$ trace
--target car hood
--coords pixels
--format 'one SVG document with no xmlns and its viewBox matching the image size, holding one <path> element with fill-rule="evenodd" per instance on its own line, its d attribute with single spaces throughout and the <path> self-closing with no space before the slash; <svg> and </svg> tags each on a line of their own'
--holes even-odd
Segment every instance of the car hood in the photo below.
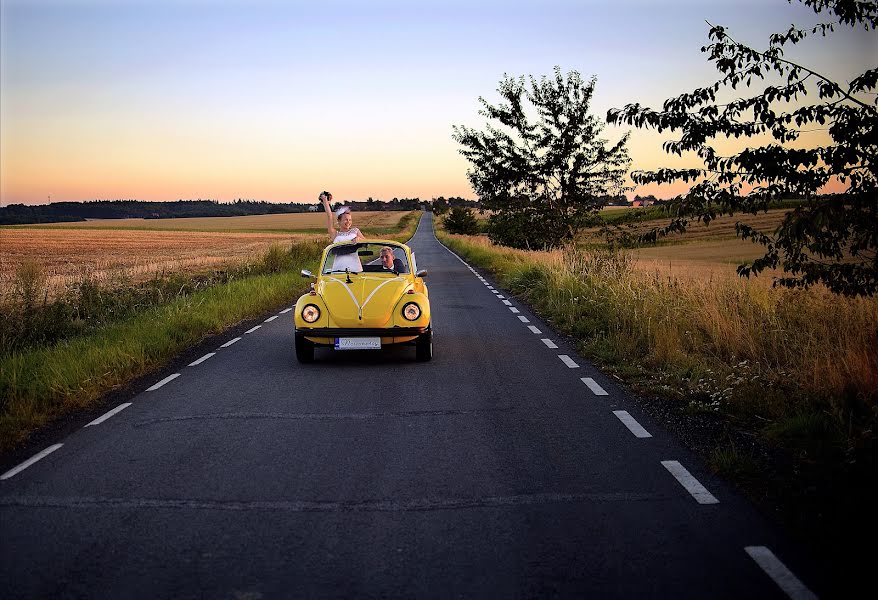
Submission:
<svg viewBox="0 0 878 600">
<path fill-rule="evenodd" d="M 325 302 L 331 316 L 337 327 L 389 327 L 392 319 L 392 312 L 402 294 L 410 287 L 410 282 L 403 277 L 372 276 L 364 274 L 351 275 L 351 284 L 344 275 L 323 277 L 318 292 Z"/>
</svg>

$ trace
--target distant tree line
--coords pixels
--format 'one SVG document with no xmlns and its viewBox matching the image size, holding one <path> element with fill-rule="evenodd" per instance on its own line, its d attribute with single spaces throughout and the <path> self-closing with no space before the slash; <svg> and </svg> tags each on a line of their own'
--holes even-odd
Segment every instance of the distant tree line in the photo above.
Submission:
<svg viewBox="0 0 878 600">
<path fill-rule="evenodd" d="M 140 218 L 146 219 L 204 217 L 223 217 L 306 212 L 319 209 L 315 203 L 278 203 L 240 199 L 230 202 L 197 199 L 166 202 L 156 202 L 132 200 L 100 200 L 81 202 L 58 202 L 42 205 L 13 204 L 0 208 L 0 225 L 8 225 L 84 221 L 90 219 L 107 219 Z M 344 203 L 358 210 L 386 211 L 401 210 L 419 210 L 423 206 L 418 198 L 395 198 L 387 202 L 370 198 L 365 201 L 349 201 Z"/>
</svg>

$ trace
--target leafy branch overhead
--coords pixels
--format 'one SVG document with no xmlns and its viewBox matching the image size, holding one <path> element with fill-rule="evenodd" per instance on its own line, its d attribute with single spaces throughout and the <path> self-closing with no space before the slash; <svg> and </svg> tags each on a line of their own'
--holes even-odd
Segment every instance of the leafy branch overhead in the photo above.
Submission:
<svg viewBox="0 0 878 600">
<path fill-rule="evenodd" d="M 666 100 L 660 111 L 634 104 L 608 111 L 607 121 L 681 133 L 678 139 L 665 142 L 662 148 L 671 155 L 692 152 L 703 162 L 703 167 L 632 172 L 632 178 L 637 184 L 689 182 L 694 184 L 687 194 L 671 203 L 672 223 L 647 234 L 646 239 L 686 230 L 691 221 L 708 223 L 720 215 L 764 211 L 776 199 L 804 199 L 775 231 L 764 232 L 740 222 L 737 226 L 738 236 L 766 246 L 764 256 L 738 269 L 740 275 L 757 274 L 768 268 L 782 268 L 786 273 L 775 282 L 788 287 L 805 287 L 821 282 L 837 293 L 873 295 L 878 289 L 878 134 L 878 68 L 872 67 L 845 84 L 787 57 L 789 48 L 809 37 L 830 35 L 839 28 L 861 28 L 873 35 L 878 24 L 878 4 L 861 0 L 798 0 L 820 15 L 828 15 L 831 21 L 771 35 L 766 49 L 757 50 L 737 40 L 723 26 L 710 26 L 710 44 L 701 48 L 722 76 L 712 85 Z M 768 135 L 769 143 L 724 156 L 715 146 L 727 138 L 749 138 Z M 763 91 L 722 104 L 717 95 L 733 90 L 758 87 Z M 843 198 L 817 195 L 820 190 L 835 180 L 848 186 Z M 790 144 L 815 131 L 826 131 L 824 143 Z"/>
<path fill-rule="evenodd" d="M 484 132 L 464 126 L 454 126 L 453 138 L 463 147 L 460 151 L 472 165 L 466 174 L 484 209 L 493 211 L 488 220 L 489 237 L 497 243 L 518 247 L 553 247 L 570 241 L 606 202 L 607 193 L 623 191 L 623 181 L 630 163 L 626 149 L 627 135 L 613 145 L 601 138 L 603 123 L 588 112 L 597 79 L 583 81 L 577 71 L 571 71 L 565 78 L 557 66 L 553 78 L 529 79 L 504 76 L 497 90 L 504 102 L 495 106 L 480 97 L 483 108 L 478 113 L 488 119 Z"/>
</svg>

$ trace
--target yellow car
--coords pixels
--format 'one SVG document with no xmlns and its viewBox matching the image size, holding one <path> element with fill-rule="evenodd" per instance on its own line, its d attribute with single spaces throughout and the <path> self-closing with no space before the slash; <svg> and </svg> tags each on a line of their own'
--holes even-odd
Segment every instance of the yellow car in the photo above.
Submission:
<svg viewBox="0 0 878 600">
<path fill-rule="evenodd" d="M 323 254 L 317 276 L 306 270 L 301 275 L 314 280 L 310 291 L 299 298 L 295 307 L 295 349 L 298 362 L 307 363 L 314 361 L 315 347 L 326 347 L 341 350 L 379 349 L 392 344 L 413 344 L 417 361 L 429 361 L 432 357 L 432 335 L 430 305 L 424 278 L 428 272 L 417 270 L 414 253 L 407 245 L 387 240 L 369 240 L 357 243 L 347 242 L 328 245 Z"/>
</svg>

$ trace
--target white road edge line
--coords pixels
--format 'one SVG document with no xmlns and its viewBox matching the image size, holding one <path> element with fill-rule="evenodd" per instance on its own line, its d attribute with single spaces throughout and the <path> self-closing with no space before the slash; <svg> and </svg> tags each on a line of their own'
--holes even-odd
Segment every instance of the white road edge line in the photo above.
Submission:
<svg viewBox="0 0 878 600">
<path fill-rule="evenodd" d="M 499 299 L 505 299 L 505 296 L 502 295 L 495 291 L 495 296 L 496 294 Z"/>
<path fill-rule="evenodd" d="M 536 327 L 532 325 L 529 325 L 528 328 L 532 333 L 536 334 L 540 334 L 543 332 Z"/>
<path fill-rule="evenodd" d="M 157 383 L 150 387 L 145 390 L 148 391 L 154 391 L 160 388 L 164 385 L 176 378 L 179 377 L 180 373 L 175 373 L 163 379 Z"/>
<path fill-rule="evenodd" d="M 764 546 L 750 546 L 743 548 L 747 553 L 780 588 L 793 600 L 816 600 L 817 596 L 809 589 L 782 563 L 770 549 Z"/>
<path fill-rule="evenodd" d="M 210 352 L 195 361 L 194 361 L 187 366 L 193 367 L 191 366 L 196 366 L 204 362 L 216 354 L 216 352 Z"/>
<path fill-rule="evenodd" d="M 521 322 L 524 323 L 530 323 L 529 319 L 527 317 L 519 315 L 518 317 Z"/>
<path fill-rule="evenodd" d="M 517 314 L 520 312 L 517 308 L 510 306 L 509 309 L 512 313 Z"/>
<path fill-rule="evenodd" d="M 264 320 L 264 323 L 267 323 L 272 321 L 278 318 L 278 315 L 274 315 Z"/>
<path fill-rule="evenodd" d="M 513 304 L 508 300 L 504 300 L 506 299 L 502 300 L 502 303 L 507 306 L 511 306 Z"/>
<path fill-rule="evenodd" d="M 548 348 L 553 349 L 557 349 L 558 347 L 553 341 L 547 338 L 540 339 Z"/>
<path fill-rule="evenodd" d="M 245 334 L 249 334 L 254 332 L 263 326 L 261 325 L 257 325 L 244 332 Z"/>
<path fill-rule="evenodd" d="M 716 504 L 720 502 L 714 496 L 677 461 L 661 461 L 661 463 L 694 498 L 700 504 Z"/>
<path fill-rule="evenodd" d="M 579 365 L 574 361 L 567 355 L 558 355 L 559 359 L 563 362 L 570 368 L 579 368 Z"/>
<path fill-rule="evenodd" d="M 600 396 L 607 396 L 608 394 L 593 378 L 584 377 L 580 379 L 595 395 Z"/>
<path fill-rule="evenodd" d="M 64 445 L 59 443 L 49 447 L 6 472 L 0 475 L 0 480 L 5 480 L 10 478 L 62 447 Z"/>
<path fill-rule="evenodd" d="M 133 403 L 128 402 L 120 405 L 94 420 L 84 426 L 87 427 L 97 425 L 105 421 L 126 408 Z"/>
<path fill-rule="evenodd" d="M 613 412 L 631 432 L 636 438 L 648 438 L 652 437 L 650 433 L 645 430 L 627 411 L 617 410 Z"/>
<path fill-rule="evenodd" d="M 285 314 L 291 311 L 293 307 L 289 307 L 279 312 L 278 314 Z"/>
<path fill-rule="evenodd" d="M 220 348 L 225 348 L 230 346 L 235 343 L 241 339 L 241 337 L 237 337 L 233 339 L 220 346 Z"/>
</svg>

